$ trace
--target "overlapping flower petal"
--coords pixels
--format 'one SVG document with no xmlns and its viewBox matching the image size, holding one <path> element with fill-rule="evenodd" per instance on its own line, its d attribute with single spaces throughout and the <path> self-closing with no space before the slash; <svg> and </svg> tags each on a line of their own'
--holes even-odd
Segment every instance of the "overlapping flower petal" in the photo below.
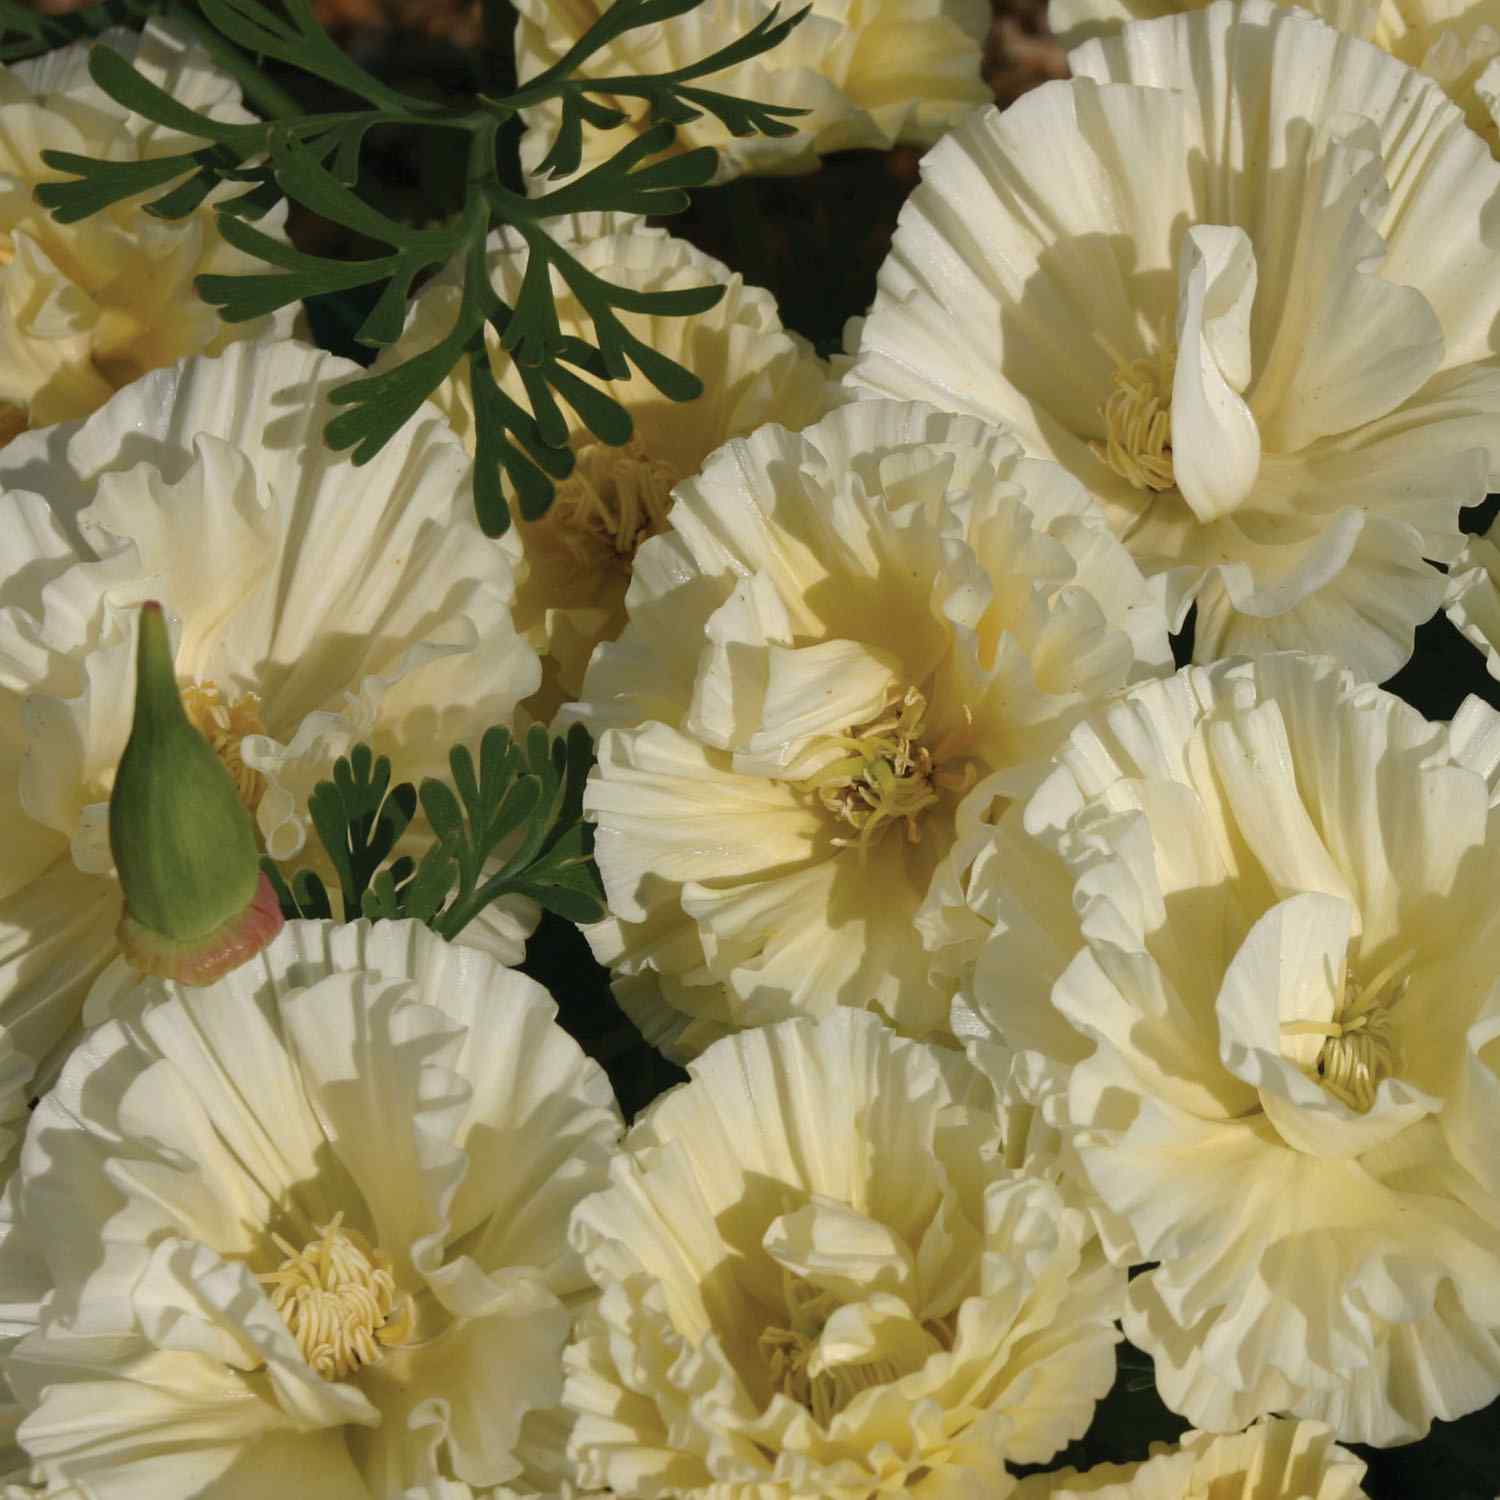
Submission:
<svg viewBox="0 0 1500 1500">
<path fill-rule="evenodd" d="M 1127 682 L 1165 670 L 1169 659 L 1161 606 L 1079 488 L 1058 467 L 1025 460 L 1007 432 L 912 404 L 862 402 L 843 407 L 798 436 L 774 425 L 726 446 L 677 491 L 672 531 L 643 545 L 626 602 L 631 621 L 619 640 L 598 650 L 573 713 L 601 734 L 598 765 L 585 795 L 612 917 L 588 932 L 596 954 L 623 976 L 617 995 L 650 1039 L 686 1057 L 729 1029 L 842 1005 L 875 1006 L 912 1034 L 946 1030 L 950 987 L 932 978 L 911 921 L 953 839 L 955 806 L 979 776 L 1000 775 L 1008 797 L 1029 788 L 1049 752 L 1087 706 Z"/>
<path fill-rule="evenodd" d="M 1222 1436 L 1192 1431 L 1177 1446 L 1154 1445 L 1152 1456 L 1141 1463 L 1101 1464 L 1081 1473 L 1071 1469 L 1031 1477 L 1017 1488 L 1016 1500 L 1070 1500 L 1087 1495 L 1109 1500 L 1183 1500 L 1184 1496 L 1211 1495 L 1216 1500 L 1362 1500 L 1364 1463 L 1332 1440 L 1332 1434 L 1324 1424 L 1272 1418 L 1254 1424 L 1243 1433 Z"/>
<path fill-rule="evenodd" d="M 545 229 L 588 271 L 640 293 L 722 284 L 727 291 L 715 308 L 690 318 L 623 314 L 630 333 L 701 378 L 705 391 L 690 404 L 670 401 L 636 370 L 625 380 L 597 383 L 630 414 L 634 433 L 624 446 L 604 445 L 575 417 L 569 437 L 577 461 L 572 477 L 560 484 L 550 512 L 539 522 L 518 521 L 516 623 L 543 657 L 547 684 L 532 710 L 548 719 L 564 699 L 576 698 L 594 645 L 617 637 L 625 622 L 624 599 L 639 546 L 665 527 L 673 487 L 724 442 L 772 420 L 796 431 L 825 413 L 836 393 L 824 364 L 801 337 L 782 328 L 774 299 L 687 243 L 625 214 L 588 214 L 550 220 Z M 459 267 L 440 274 L 416 297 L 402 337 L 381 359 L 388 366 L 436 343 L 451 327 L 462 292 Z M 518 298 L 529 256 L 521 235 L 502 229 L 489 242 L 488 269 L 493 287 L 509 303 Z M 449 377 L 432 396 L 468 448 L 473 450 L 473 401 L 467 378 Z M 593 342 L 593 322 L 559 276 L 553 284 L 561 333 Z M 524 406 L 528 398 L 515 363 L 491 340 L 492 367 L 503 390 Z"/>
<path fill-rule="evenodd" d="M 511 623 L 511 564 L 481 537 L 472 518 L 468 457 L 434 411 L 419 417 L 375 460 L 359 469 L 321 443 L 327 391 L 355 369 L 346 362 L 291 342 L 235 346 L 222 357 L 194 359 L 143 378 L 87 421 L 20 436 L 0 453 L 7 566 L 0 596 L 0 790 L 15 851 L 0 874 L 0 1022 L 48 1081 L 90 981 L 112 956 L 120 903 L 108 844 L 106 799 L 131 724 L 136 604 L 160 598 L 177 626 L 177 667 L 191 717 L 210 735 L 255 813 L 265 849 L 276 859 L 309 858 L 306 797 L 335 759 L 362 738 L 390 756 L 407 779 L 446 774 L 446 749 L 510 718 L 539 679 L 537 657 Z M 496 913 L 485 930 L 501 957 L 514 963 L 536 912 L 527 903 Z"/>
<path fill-rule="evenodd" d="M 807 111 L 789 137 L 736 136 L 708 112 L 679 128 L 678 149 L 712 146 L 719 151 L 719 181 L 747 173 L 805 172 L 815 168 L 821 155 L 838 150 L 929 144 L 967 109 L 991 97 L 980 75 L 981 48 L 991 18 L 983 0 L 814 0 L 810 13 L 776 49 L 713 74 L 707 85 L 718 92 Z M 650 26 L 629 31 L 588 57 L 583 70 L 597 78 L 666 73 L 701 61 L 752 30 L 774 7 L 766 0 L 710 0 L 705 4 Z M 603 0 L 519 0 L 516 39 L 517 75 L 523 84 L 557 63 L 608 7 Z M 585 131 L 583 170 L 608 158 L 648 123 L 637 99 L 619 98 L 631 123 L 611 131 Z M 534 107 L 521 149 L 523 164 L 534 171 L 555 139 L 559 113 L 555 103 Z"/>
<path fill-rule="evenodd" d="M 1139 688 L 1074 731 L 1018 827 L 1005 819 L 963 880 L 970 913 L 990 927 L 979 941 L 959 922 L 950 929 L 977 954 L 968 994 L 977 1013 L 1017 1048 L 1036 1048 L 1070 1071 L 1060 1111 L 1082 1175 L 1132 1237 L 1114 1248 L 1122 1260 L 1160 1262 L 1131 1283 L 1126 1333 L 1156 1358 L 1158 1385 L 1168 1402 L 1202 1428 L 1227 1432 L 1272 1409 L 1323 1420 L 1344 1438 L 1381 1444 L 1407 1441 L 1500 1395 L 1500 1305 L 1495 1298 L 1497 1195 L 1490 1151 L 1500 1090 L 1488 1046 L 1500 984 L 1492 890 L 1500 854 L 1495 769 L 1500 759 L 1500 716 L 1472 699 L 1451 728 L 1430 724 L 1390 695 L 1356 684 L 1327 659 L 1277 655 L 1186 672 Z"/>
<path fill-rule="evenodd" d="M 1445 0 L 1310 0 L 1303 6 L 1333 27 L 1372 43 L 1437 81 L 1464 113 L 1469 126 L 1488 140 L 1493 151 L 1500 145 L 1500 127 L 1496 123 L 1495 101 L 1500 89 L 1500 6 L 1489 0 L 1474 5 Z M 1064 47 L 1071 49 L 1088 40 L 1115 32 L 1128 22 L 1151 19 L 1202 7 L 1205 0 L 1052 0 L 1048 12 L 1049 25 Z"/>
<path fill-rule="evenodd" d="M 1074 81 L 1042 86 L 1005 112 L 975 113 L 931 153 L 901 221 L 847 379 L 859 390 L 934 403 L 1013 424 L 1032 455 L 1056 459 L 1089 486 L 1140 563 L 1168 583 L 1178 620 L 1196 597 L 1195 659 L 1292 647 L 1333 653 L 1366 679 L 1384 680 L 1411 655 L 1414 628 L 1442 603 L 1444 580 L 1423 558 L 1451 563 L 1461 547 L 1457 515 L 1496 479 L 1500 371 L 1494 339 L 1500 292 L 1494 243 L 1500 167 L 1436 85 L 1376 49 L 1266 0 L 1221 1 L 1207 9 L 1132 26 L 1073 53 Z"/>
<path fill-rule="evenodd" d="M 719 1041 L 692 1065 L 693 1082 L 661 1099 L 633 1129 L 606 1189 L 580 1204 L 572 1236 L 601 1292 L 569 1345 L 565 1403 L 578 1415 L 570 1446 L 582 1481 L 621 1494 L 765 1496 L 1009 1493 L 1005 1461 L 1042 1462 L 1083 1429 L 1111 1377 L 1119 1285 L 1098 1247 L 1090 1217 L 1047 1180 L 1045 1138 L 1002 1139 L 991 1084 L 958 1056 L 899 1039 L 871 1016 L 842 1010 L 819 1022 L 794 1020 Z"/>
<path fill-rule="evenodd" d="M 28 427 L 85 417 L 129 381 L 190 354 L 216 351 L 242 339 L 288 335 L 292 311 L 229 326 L 192 289 L 197 274 L 247 272 L 262 264 L 223 241 L 216 227 L 212 197 L 184 219 L 168 221 L 147 214 L 139 197 L 72 224 L 61 224 L 31 197 L 36 185 L 68 176 L 42 163 L 41 152 L 51 150 L 124 162 L 176 154 L 205 143 L 131 114 L 91 81 L 87 67 L 89 44 L 79 42 L 0 70 L 0 370 L 0 441 Z M 99 42 L 129 56 L 139 71 L 182 105 L 228 123 L 249 123 L 235 84 L 204 52 L 153 20 L 141 34 L 112 29 Z M 261 232 L 283 237 L 284 204 L 258 221 Z"/>
<path fill-rule="evenodd" d="M 607 1079 L 552 1022 L 555 1008 L 539 985 L 413 923 L 294 924 L 249 964 L 201 991 L 135 980 L 119 964 L 102 978 L 93 1004 L 106 1013 L 37 1111 L 5 1205 L 0 1266 L 7 1288 L 8 1378 L 26 1412 L 19 1439 L 49 1484 L 75 1483 L 92 1495 L 265 1494 L 274 1482 L 329 1496 L 444 1494 L 457 1482 L 481 1492 L 524 1475 L 523 1418 L 556 1411 L 571 1301 L 588 1288 L 565 1231 L 572 1204 L 602 1183 L 621 1127 Z"/>
</svg>

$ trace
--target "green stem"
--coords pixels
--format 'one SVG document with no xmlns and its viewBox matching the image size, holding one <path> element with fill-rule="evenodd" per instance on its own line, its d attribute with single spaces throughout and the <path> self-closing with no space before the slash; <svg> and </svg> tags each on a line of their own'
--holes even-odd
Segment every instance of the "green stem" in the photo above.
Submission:
<svg viewBox="0 0 1500 1500">
<path fill-rule="evenodd" d="M 300 116 L 306 112 L 295 98 L 263 74 L 250 57 L 200 18 L 190 5 L 178 0 L 170 0 L 164 10 L 173 26 L 189 36 L 206 50 L 220 66 L 236 80 L 245 99 L 271 119 L 285 119 Z"/>
<path fill-rule="evenodd" d="M 482 887 L 465 898 L 457 901 L 430 924 L 445 940 L 452 941 L 491 901 L 511 892 L 502 886 L 489 895 L 482 895 L 486 888 Z"/>
</svg>

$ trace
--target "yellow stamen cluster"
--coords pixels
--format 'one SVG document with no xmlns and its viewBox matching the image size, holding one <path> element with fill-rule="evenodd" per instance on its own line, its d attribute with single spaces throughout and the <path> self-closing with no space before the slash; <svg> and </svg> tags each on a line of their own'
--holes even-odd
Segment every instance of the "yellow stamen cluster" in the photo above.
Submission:
<svg viewBox="0 0 1500 1500">
<path fill-rule="evenodd" d="M 957 773 L 939 769 L 944 761 L 960 751 L 959 737 L 949 736 L 932 751 L 919 742 L 928 706 L 924 695 L 910 687 L 873 721 L 830 739 L 846 752 L 802 784 L 815 792 L 825 809 L 857 832 L 854 838 L 834 838 L 835 845 L 868 848 L 892 823 L 904 822 L 909 842 L 920 842 L 920 816 L 941 800 L 939 788 L 964 791 L 977 779 L 972 764 Z"/>
<path fill-rule="evenodd" d="M 1167 342 L 1155 355 L 1128 361 L 1116 358 L 1111 394 L 1100 408 L 1106 427 L 1105 441 L 1091 443 L 1092 452 L 1137 489 L 1159 492 L 1175 487 L 1171 442 L 1171 402 L 1177 348 Z"/>
<path fill-rule="evenodd" d="M 787 1324 L 767 1326 L 758 1338 L 758 1350 L 765 1361 L 772 1388 L 806 1408 L 824 1427 L 862 1391 L 890 1383 L 904 1374 L 890 1359 L 824 1365 L 814 1374 L 809 1372 L 825 1324 L 841 1304 L 836 1296 L 785 1270 L 782 1271 Z M 947 1348 L 952 1346 L 953 1329 L 940 1319 L 922 1325 Z"/>
<path fill-rule="evenodd" d="M 1346 977 L 1345 1000 L 1330 1022 L 1283 1022 L 1281 1029 L 1284 1035 L 1313 1035 L 1325 1038 L 1310 1072 L 1327 1091 L 1351 1109 L 1363 1113 L 1372 1107 L 1380 1082 L 1394 1075 L 1397 1061 L 1391 1023 L 1393 1007 L 1405 996 L 1408 980 L 1404 973 L 1416 955 L 1410 950 L 1387 964 L 1372 980 L 1358 988 L 1352 974 Z"/>
<path fill-rule="evenodd" d="M 415 1308 L 410 1296 L 400 1296 L 386 1256 L 371 1247 L 357 1231 L 342 1228 L 342 1212 L 318 1230 L 319 1238 L 298 1252 L 278 1234 L 271 1237 L 286 1258 L 278 1269 L 257 1278 L 271 1289 L 271 1301 L 287 1325 L 309 1365 L 324 1379 L 342 1380 L 360 1368 L 379 1361 L 385 1348 L 406 1342 L 411 1334 Z"/>
<path fill-rule="evenodd" d="M 552 508 L 546 519 L 554 534 L 582 565 L 596 567 L 601 557 L 612 558 L 627 572 L 641 543 L 664 529 L 678 475 L 670 465 L 650 455 L 636 436 L 618 448 L 597 442 L 587 442 L 577 449 L 573 474 L 557 486 Z"/>
<path fill-rule="evenodd" d="M 227 702 L 216 683 L 195 683 L 182 688 L 182 700 L 188 719 L 209 742 L 231 775 L 242 804 L 253 814 L 264 794 L 265 780 L 259 772 L 246 765 L 242 757 L 242 742 L 248 735 L 265 734 L 258 695 L 247 693 Z"/>
</svg>

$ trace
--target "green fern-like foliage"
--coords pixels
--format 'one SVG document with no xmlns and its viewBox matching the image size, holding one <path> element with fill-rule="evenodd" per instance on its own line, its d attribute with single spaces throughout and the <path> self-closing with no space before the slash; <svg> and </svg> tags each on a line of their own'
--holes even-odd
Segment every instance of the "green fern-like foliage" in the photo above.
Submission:
<svg viewBox="0 0 1500 1500">
<path fill-rule="evenodd" d="M 344 409 L 328 423 L 324 437 L 361 464 L 380 450 L 454 369 L 466 368 L 476 411 L 475 501 L 480 525 L 492 536 L 507 530 L 512 503 L 529 520 L 543 515 L 573 464 L 564 405 L 602 442 L 619 445 L 632 434 L 629 413 L 579 373 L 621 381 L 637 370 L 670 400 L 687 401 L 702 393 L 698 377 L 633 336 L 619 315 L 689 316 L 711 308 L 724 293 L 720 285 L 643 293 L 589 272 L 547 233 L 547 218 L 590 210 L 664 216 L 687 206 L 687 189 L 709 182 L 717 165 L 711 147 L 663 158 L 678 125 L 709 112 L 736 134 L 789 135 L 800 109 L 749 101 L 699 86 L 698 80 L 775 47 L 805 15 L 768 14 L 748 32 L 697 63 L 658 75 L 586 80 L 576 71 L 592 55 L 628 30 L 663 23 L 703 0 L 618 0 L 557 64 L 509 95 L 446 105 L 408 95 L 372 75 L 331 41 L 307 0 L 115 0 L 62 18 L 36 16 L 14 0 L 0 0 L 0 60 L 12 60 L 156 11 L 185 28 L 237 77 L 247 98 L 273 117 L 244 125 L 215 120 L 174 100 L 108 45 L 92 49 L 89 73 L 124 108 L 204 142 L 175 155 L 139 162 L 108 161 L 66 152 L 44 151 L 43 162 L 70 178 L 38 187 L 36 197 L 61 223 L 85 219 L 124 199 L 152 194 L 146 211 L 165 219 L 183 218 L 212 198 L 224 239 L 267 265 L 263 273 L 200 276 L 197 289 L 230 323 L 251 320 L 312 295 L 374 285 L 381 290 L 355 337 L 372 348 L 393 343 L 402 331 L 408 298 L 417 279 L 452 261 L 462 267 L 463 291 L 454 324 L 437 344 L 376 375 L 353 379 L 331 394 Z M 381 124 L 446 133 L 466 151 L 468 192 L 464 212 L 441 227 L 416 228 L 378 211 L 356 191 L 367 135 Z M 559 133 L 543 165 L 544 176 L 569 177 L 580 166 L 583 130 L 617 126 L 624 116 L 594 95 L 641 97 L 656 123 L 595 168 L 533 198 L 506 188 L 497 167 L 497 139 L 523 108 L 561 100 Z M 342 262 L 299 251 L 254 227 L 283 198 L 387 247 L 385 254 Z M 359 108 L 303 114 L 261 72 L 256 59 L 273 59 L 362 102 Z M 528 244 L 529 268 L 513 304 L 490 284 L 484 252 L 488 234 L 498 224 L 510 225 Z M 566 284 L 593 324 L 593 341 L 562 335 L 553 297 L 553 275 Z M 492 329 L 522 377 L 525 404 L 503 392 L 491 369 L 485 330 Z"/>
<path fill-rule="evenodd" d="M 338 877 L 339 919 L 414 918 L 451 940 L 489 903 L 508 895 L 523 895 L 567 920 L 582 923 L 600 919 L 605 899 L 592 855 L 593 829 L 582 817 L 583 786 L 594 758 L 590 737 L 580 725 L 554 740 L 537 726 L 520 743 L 498 725 L 482 736 L 478 764 L 464 745 L 450 750 L 451 785 L 434 778 L 392 785 L 390 760 L 361 743 L 334 763 L 332 779 L 319 782 L 309 800 L 310 819 Z M 334 902 L 321 877 L 301 869 L 290 879 L 272 860 L 262 862 L 287 917 L 334 918 Z M 394 853 L 421 809 L 432 838 L 421 860 Z"/>
</svg>

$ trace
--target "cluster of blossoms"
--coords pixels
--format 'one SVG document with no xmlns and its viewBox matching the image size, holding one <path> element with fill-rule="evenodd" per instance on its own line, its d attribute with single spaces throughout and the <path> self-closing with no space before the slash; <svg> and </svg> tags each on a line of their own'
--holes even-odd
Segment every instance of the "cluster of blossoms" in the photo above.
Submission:
<svg viewBox="0 0 1500 1500">
<path fill-rule="evenodd" d="M 1500 715 L 1475 697 L 1436 724 L 1378 686 L 1409 660 L 1417 626 L 1444 609 L 1500 678 L 1500 550 L 1459 525 L 1500 476 L 1500 9 L 1338 4 L 1319 16 L 1257 0 L 1162 14 L 1159 0 L 1055 0 L 1073 71 L 1002 112 L 983 103 L 978 0 L 817 0 L 789 43 L 722 87 L 810 110 L 789 136 L 736 141 L 698 120 L 682 143 L 723 145 L 720 172 L 799 171 L 848 146 L 931 145 L 865 316 L 832 363 L 782 324 L 773 298 L 683 241 L 628 215 L 576 214 L 548 225 L 576 262 L 640 293 L 724 283 L 718 306 L 692 320 L 627 314 L 636 335 L 698 376 L 706 394 L 674 406 L 641 377 L 606 384 L 634 423 L 622 446 L 570 431 L 575 465 L 545 516 L 492 543 L 473 521 L 474 395 L 456 376 L 360 468 L 320 438 L 349 363 L 303 342 L 288 318 L 225 329 L 185 288 L 199 271 L 247 269 L 204 210 L 167 224 L 128 205 L 61 228 L 30 201 L 45 148 L 126 160 L 183 150 L 184 138 L 121 114 L 70 48 L 3 74 L 0 381 L 0 1039 L 0 1491 L 6 1500 L 252 1500 L 282 1488 L 326 1500 L 575 1498 L 1353 1500 L 1365 1467 L 1342 1443 L 1395 1446 L 1500 1398 Z M 361 742 L 418 782 L 493 726 L 586 726 L 598 753 L 584 796 L 608 914 L 583 930 L 624 1014 L 689 1076 L 625 1126 L 609 1083 L 520 965 L 539 910 L 507 897 L 451 943 L 416 920 L 286 920 L 268 907 L 257 856 L 324 875 L 308 795 Z M 1112 1388 L 1121 1338 L 1150 1354 L 1161 1399 L 1195 1429 L 1131 1463 L 1048 1471 Z M 715 0 L 627 34 L 589 60 L 598 77 L 666 72 L 770 11 L 760 0 Z M 229 122 L 249 117 L 204 55 L 156 25 L 110 38 L 176 97 Z M 162 901 L 150 810 L 203 798 L 170 859 L 249 858 L 248 883 Z M 600 12 L 592 0 L 520 0 L 516 55 L 523 82 L 563 58 Z M 390 364 L 440 343 L 465 295 L 457 266 L 419 292 Z M 509 302 L 528 278 L 528 241 L 502 230 L 488 244 L 488 275 Z M 588 338 L 588 311 L 556 280 L 561 334 Z M 539 109 L 521 151 L 535 165 L 558 122 Z M 519 402 L 527 387 L 495 338 L 494 377 Z M 1171 639 L 1193 610 L 1192 663 L 1175 672 Z"/>
</svg>

